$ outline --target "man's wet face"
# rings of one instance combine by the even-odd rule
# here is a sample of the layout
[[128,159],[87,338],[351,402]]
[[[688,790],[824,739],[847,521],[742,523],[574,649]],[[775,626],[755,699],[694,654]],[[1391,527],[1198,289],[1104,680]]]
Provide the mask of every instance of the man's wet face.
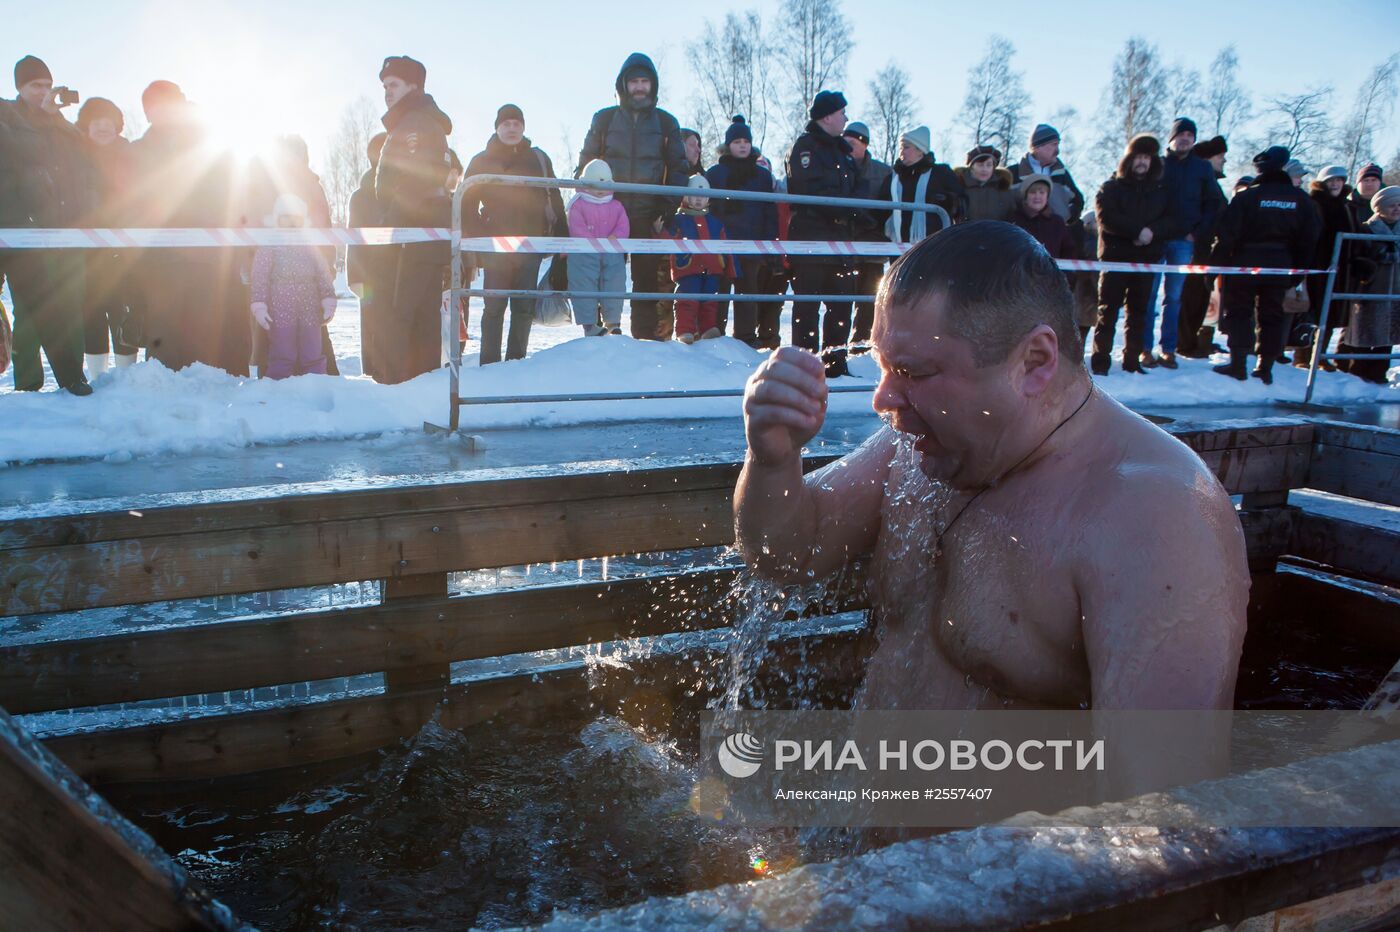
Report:
[[942,299],[935,296],[912,308],[880,305],[872,331],[873,352],[881,368],[881,379],[873,399],[874,409],[898,431],[911,437],[921,457],[921,470],[930,478],[963,489],[979,488],[992,479],[990,456],[1013,408],[1006,371],[1010,362],[977,367],[970,342],[945,331],[938,306]]

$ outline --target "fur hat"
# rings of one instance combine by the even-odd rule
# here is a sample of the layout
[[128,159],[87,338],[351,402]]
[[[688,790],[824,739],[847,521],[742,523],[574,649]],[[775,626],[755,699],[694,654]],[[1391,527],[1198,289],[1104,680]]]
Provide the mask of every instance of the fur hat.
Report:
[[1035,148],[1040,145],[1053,141],[1057,141],[1061,138],[1058,130],[1054,127],[1048,124],[1038,124],[1033,131],[1030,140],[1030,148]]
[[120,108],[108,99],[100,97],[92,97],[83,103],[76,118],[76,127],[85,134],[92,123],[99,119],[108,119],[114,122],[117,133],[121,133],[124,128],[124,118]]
[[593,159],[585,165],[580,175],[580,180],[592,183],[612,183],[614,179],[610,165],[602,159]]
[[424,89],[426,80],[426,69],[423,64],[407,56],[389,56],[384,59],[379,76],[381,82],[388,77],[397,77],[406,83],[415,85],[420,89]]
[[1229,151],[1225,137],[1218,135],[1210,139],[1199,142],[1191,149],[1192,154],[1205,159],[1225,154]]
[[903,133],[900,138],[901,143],[908,143],[922,152],[931,156],[933,154],[930,129],[925,125],[920,125]]
[[1144,154],[1154,157],[1160,156],[1161,147],[1158,139],[1150,134],[1142,133],[1132,137],[1125,150],[1125,156]]
[[809,110],[809,115],[812,120],[818,120],[847,107],[847,101],[842,92],[823,90],[817,93],[814,98]]

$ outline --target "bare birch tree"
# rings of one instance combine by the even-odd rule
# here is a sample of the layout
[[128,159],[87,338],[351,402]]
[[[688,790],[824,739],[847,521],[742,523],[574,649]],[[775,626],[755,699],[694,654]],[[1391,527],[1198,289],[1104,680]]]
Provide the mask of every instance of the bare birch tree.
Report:
[[345,226],[348,222],[349,202],[369,165],[367,151],[369,141],[378,130],[378,111],[368,96],[360,96],[342,111],[337,129],[328,144],[322,172],[322,179],[330,209],[332,226]]
[[146,119],[143,111],[126,109],[123,112],[123,125],[122,136],[129,141],[134,141],[142,137],[149,127],[149,123]]
[[1369,158],[1374,147],[1377,126],[1388,119],[1393,109],[1400,63],[1400,56],[1393,55],[1384,62],[1374,67],[1358,89],[1352,111],[1340,129],[1337,156],[1339,163],[1345,165],[1350,178],[1360,161]]
[[898,155],[900,134],[914,125],[918,103],[911,91],[909,74],[892,59],[867,86],[873,104],[873,114],[867,122],[871,131],[871,146],[882,161],[892,164]]
[[1103,93],[1097,117],[1098,137],[1095,149],[1095,160],[1100,168],[1110,171],[1115,166],[1129,139],[1141,132],[1158,132],[1163,123],[1163,112],[1169,101],[1165,74],[1157,48],[1141,37],[1131,37],[1114,60],[1110,81]]
[[1011,68],[1015,49],[1013,44],[1003,36],[993,35],[988,41],[984,57],[968,69],[968,84],[962,110],[958,119],[959,125],[967,132],[969,145],[989,143],[997,146],[1004,153],[1009,154],[1025,132],[1030,96],[1024,86],[1024,74]]
[[840,0],[783,0],[773,37],[773,54],[782,79],[780,109],[786,120],[790,141],[802,132],[808,120],[808,109],[815,94],[822,89],[835,90],[845,81],[847,60],[854,46],[850,25],[842,10]]
[[750,10],[742,13],[729,12],[719,27],[707,20],[700,38],[686,45],[686,54],[697,89],[692,102],[692,117],[702,139],[718,143],[735,115],[743,115],[750,127],[755,145],[762,149],[768,127],[768,107],[771,94],[770,68],[771,48],[758,10]]
[[1220,135],[1228,138],[1234,130],[1248,121],[1253,113],[1249,96],[1238,80],[1239,61],[1235,46],[1229,45],[1219,51],[1209,67],[1209,80],[1202,103],[1205,118],[1202,122],[1202,134],[1209,126],[1209,136]]
[[1320,154],[1327,148],[1331,125],[1328,113],[1333,90],[1330,86],[1310,89],[1297,95],[1269,98],[1266,112],[1272,119],[1267,130],[1267,143],[1282,145],[1289,149],[1292,157],[1304,162]]
[[1200,71],[1187,68],[1179,62],[1163,71],[1163,79],[1166,90],[1166,102],[1164,121],[1167,126],[1178,117],[1184,116],[1194,120],[1196,112],[1203,105],[1202,101],[1203,95]]

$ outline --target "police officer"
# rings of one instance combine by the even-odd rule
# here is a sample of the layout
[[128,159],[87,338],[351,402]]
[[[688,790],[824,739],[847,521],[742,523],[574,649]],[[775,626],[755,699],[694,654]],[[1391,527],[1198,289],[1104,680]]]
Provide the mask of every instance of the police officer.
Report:
[[[859,197],[863,194],[850,143],[841,135],[846,125],[846,100],[840,92],[823,90],[816,95],[809,110],[810,120],[803,135],[795,141],[788,158],[788,190],[790,194],[845,198]],[[847,259],[833,256],[795,257],[790,259],[794,272],[794,293],[798,294],[853,295],[857,268]],[[794,204],[788,239],[800,241],[853,241],[859,209]],[[847,374],[846,353],[852,318],[852,301],[828,301],[821,327],[820,346],[829,379]],[[793,305],[792,344],[817,353],[819,301],[795,301]]]
[[[1252,159],[1256,174],[1253,184],[1237,195],[1226,207],[1217,226],[1210,264],[1255,267],[1283,267],[1304,268],[1311,265],[1321,228],[1320,216],[1306,195],[1295,186],[1285,168],[1291,157],[1288,148],[1274,145]],[[1283,276],[1225,275],[1222,282],[1222,317],[1231,357],[1228,363],[1214,367],[1215,372],[1245,381],[1247,352],[1255,345],[1255,318],[1257,313],[1259,358],[1252,375],[1271,385],[1273,364],[1283,350],[1285,333],[1284,292],[1293,282]]]

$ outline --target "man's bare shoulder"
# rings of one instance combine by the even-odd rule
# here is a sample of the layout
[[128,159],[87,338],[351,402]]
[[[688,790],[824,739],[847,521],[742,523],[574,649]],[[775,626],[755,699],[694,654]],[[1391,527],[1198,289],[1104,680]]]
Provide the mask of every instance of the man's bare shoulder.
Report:
[[1111,522],[1144,518],[1185,507],[1191,511],[1234,512],[1229,496],[1211,471],[1196,453],[1174,436],[1136,415],[1124,410],[1108,425],[1115,435],[1112,440],[1097,446],[1085,466],[1085,481],[1082,485],[1089,508],[1098,516]]

